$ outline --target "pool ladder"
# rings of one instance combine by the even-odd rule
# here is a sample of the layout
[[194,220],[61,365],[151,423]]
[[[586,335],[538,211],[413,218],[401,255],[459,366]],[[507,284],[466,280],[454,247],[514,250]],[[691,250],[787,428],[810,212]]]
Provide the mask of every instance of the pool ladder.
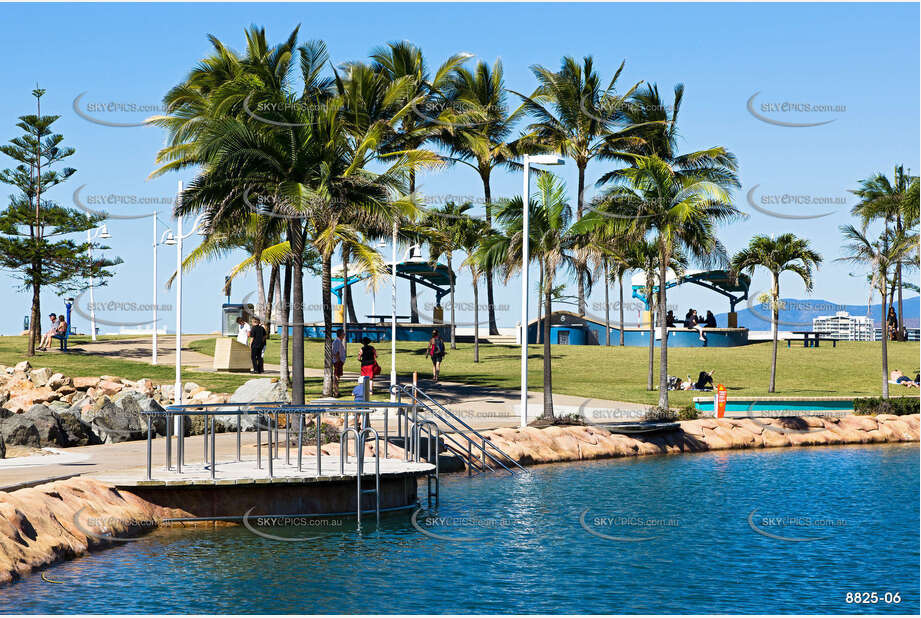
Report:
[[[340,474],[344,475],[345,465],[348,461],[348,439],[350,435],[354,436],[354,440],[356,447],[356,515],[357,523],[360,529],[364,498],[368,495],[374,495],[374,510],[377,524],[380,520],[380,438],[376,430],[369,426],[359,430],[353,427],[347,427],[340,433]],[[374,458],[375,462],[374,477],[374,489],[363,489],[363,482],[366,441],[370,435],[374,440]]]

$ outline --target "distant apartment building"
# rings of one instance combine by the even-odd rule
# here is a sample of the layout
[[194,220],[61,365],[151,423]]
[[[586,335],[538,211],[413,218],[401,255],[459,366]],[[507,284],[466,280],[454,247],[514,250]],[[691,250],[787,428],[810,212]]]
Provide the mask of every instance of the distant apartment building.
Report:
[[840,311],[832,316],[820,316],[813,319],[813,331],[829,337],[841,340],[862,341],[871,341],[875,338],[874,327],[872,319],[866,316],[851,316],[847,311]]

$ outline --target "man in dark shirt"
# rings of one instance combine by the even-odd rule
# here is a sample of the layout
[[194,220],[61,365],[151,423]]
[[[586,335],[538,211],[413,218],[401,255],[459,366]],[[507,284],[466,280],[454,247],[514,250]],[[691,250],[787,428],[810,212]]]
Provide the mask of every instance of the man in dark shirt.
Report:
[[264,373],[264,367],[263,352],[266,344],[267,334],[265,329],[258,318],[252,317],[252,327],[249,334],[251,341],[251,359],[254,373],[260,374]]

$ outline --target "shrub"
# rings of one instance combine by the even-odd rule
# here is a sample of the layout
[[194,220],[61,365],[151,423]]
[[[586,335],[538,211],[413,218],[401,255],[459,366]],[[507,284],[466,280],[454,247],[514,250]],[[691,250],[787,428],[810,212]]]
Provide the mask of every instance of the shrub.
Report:
[[643,420],[647,421],[666,422],[675,421],[678,417],[674,410],[657,407],[652,407],[647,410]]
[[899,416],[918,413],[919,411],[919,398],[915,397],[899,397],[887,399],[883,399],[878,397],[871,397],[869,398],[858,398],[853,401],[854,409],[854,413],[858,415],[867,415],[890,414]]
[[693,420],[699,418],[701,412],[692,404],[690,404],[678,410],[678,420]]

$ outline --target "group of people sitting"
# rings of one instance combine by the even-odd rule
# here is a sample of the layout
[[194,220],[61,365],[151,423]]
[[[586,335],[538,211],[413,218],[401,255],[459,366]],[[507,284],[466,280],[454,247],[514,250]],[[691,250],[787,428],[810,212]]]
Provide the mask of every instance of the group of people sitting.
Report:
[[[703,331],[704,328],[717,328],[717,323],[714,314],[708,310],[704,319],[700,318],[696,310],[690,308],[685,316],[682,326],[685,328],[698,330],[700,340],[706,342],[706,336]],[[675,327],[676,323],[673,311],[669,310],[666,315],[666,327]]]
[[44,333],[38,349],[42,351],[46,351],[52,342],[52,339],[63,339],[67,337],[68,325],[64,314],[58,315],[52,313],[48,316],[51,322],[51,327]]

